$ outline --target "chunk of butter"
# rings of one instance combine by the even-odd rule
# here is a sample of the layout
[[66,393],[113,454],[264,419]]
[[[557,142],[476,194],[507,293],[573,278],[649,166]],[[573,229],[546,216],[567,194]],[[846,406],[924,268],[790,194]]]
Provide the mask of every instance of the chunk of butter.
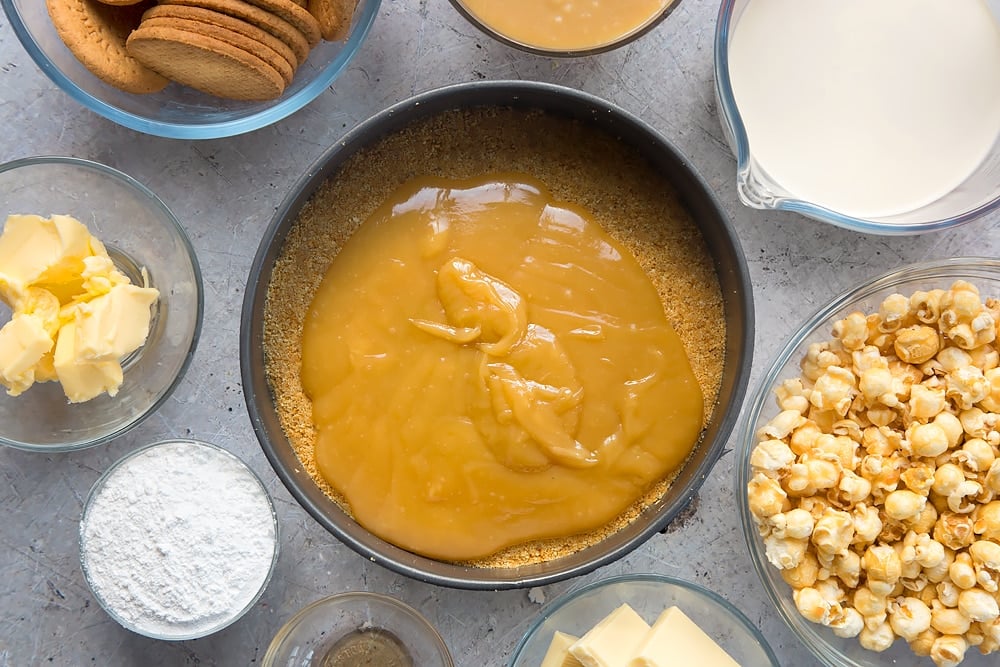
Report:
[[568,652],[570,648],[579,638],[569,634],[557,631],[554,634],[540,667],[581,667],[581,663],[575,657]]
[[59,380],[70,402],[86,401],[104,392],[115,396],[124,376],[119,361],[144,343],[149,333],[151,306],[160,295],[156,289],[132,285],[129,278],[116,269],[103,244],[89,233],[85,225],[70,216],[55,215],[48,219],[35,215],[12,215],[7,218],[0,240],[0,298],[12,308],[12,318],[0,330],[0,383],[15,397],[36,382]]
[[13,396],[19,395],[35,382],[35,367],[40,361],[53,347],[53,340],[46,330],[41,320],[34,316],[26,314],[16,314],[0,331],[0,380],[8,389],[8,393]]
[[666,667],[670,665],[697,665],[701,667],[739,667],[738,663],[734,660],[677,607],[670,607],[661,614],[644,640],[637,649],[627,667]]
[[585,667],[628,667],[630,661],[639,646],[650,631],[650,626],[627,604],[623,604],[602,620],[579,640],[570,647],[570,653]]
[[37,283],[65,284],[78,279],[83,270],[83,258],[94,254],[91,235],[84,224],[69,216],[55,215],[48,219],[35,215],[9,215],[5,223],[3,233],[0,237],[0,270],[12,283],[26,285]]
[[75,316],[76,333],[75,352],[78,359],[92,361],[117,361],[143,344],[149,334],[150,307],[158,298],[157,289],[143,288],[130,284],[117,284],[107,293],[77,306]]
[[91,361],[78,358],[76,342],[77,326],[71,321],[62,327],[56,345],[54,359],[55,373],[68,399],[72,402],[84,402],[104,393],[115,396],[123,380],[123,370],[117,360],[107,361]]

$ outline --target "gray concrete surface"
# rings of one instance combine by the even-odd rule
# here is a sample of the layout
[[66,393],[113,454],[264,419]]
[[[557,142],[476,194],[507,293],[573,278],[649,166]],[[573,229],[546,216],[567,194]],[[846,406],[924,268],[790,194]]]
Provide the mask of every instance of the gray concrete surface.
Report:
[[[540,608],[525,591],[478,593],[449,590],[406,580],[360,558],[324,531],[291,498],[270,469],[252,433],[243,400],[237,354],[240,306],[247,272],[261,232],[288,188],[309,163],[351,126],[396,100],[440,85],[477,79],[525,78],[564,84],[600,95],[643,117],[678,145],[714,189],[734,221],[750,263],[757,309],[755,378],[793,328],[820,303],[868,277],[908,262],[966,254],[1000,255],[1000,216],[994,215],[949,232],[908,238],[871,237],[844,231],[796,216],[748,210],[737,203],[733,160],[722,138],[712,88],[712,41],[717,5],[709,0],[685,0],[665,23],[629,48],[575,62],[534,57],[491,42],[462,20],[445,0],[386,0],[369,39],[345,75],[308,107],[271,127],[236,138],[199,142],[168,141],[125,130],[79,107],[36,68],[0,16],[0,161],[37,154],[65,154],[98,160],[127,172],[154,190],[179,217],[192,239],[203,267],[207,300],[204,329],[194,363],[171,400],[139,429],[109,445],[73,454],[43,455],[0,449],[0,667],[28,665],[249,665],[259,662],[277,628],[303,605],[334,592],[364,589],[393,595],[419,608],[439,628],[460,666],[501,665]],[[77,557],[77,527],[83,499],[100,473],[136,444],[186,435],[218,443],[241,455],[265,480],[276,501],[283,534],[282,553],[273,581],[258,605],[238,623],[210,638],[180,643],[154,642],[121,629],[97,607],[83,581]],[[699,582],[728,598],[762,629],[785,666],[815,664],[773,611],[747,559],[735,510],[731,456],[719,462],[701,491],[697,512],[621,561],[587,577],[591,579],[626,572],[660,572]],[[548,599],[581,582],[574,580],[543,589]]]

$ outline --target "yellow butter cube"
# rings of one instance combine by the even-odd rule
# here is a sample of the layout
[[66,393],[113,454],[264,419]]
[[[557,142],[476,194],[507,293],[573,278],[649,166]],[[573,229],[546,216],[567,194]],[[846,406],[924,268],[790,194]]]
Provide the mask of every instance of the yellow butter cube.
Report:
[[574,656],[569,653],[569,649],[579,638],[573,635],[557,631],[555,633],[540,667],[581,667],[581,664]]
[[623,604],[605,618],[570,647],[570,652],[585,667],[627,667],[636,650],[646,637],[651,627],[627,604]]
[[148,336],[150,319],[150,306],[157,300],[158,292],[154,289],[140,287],[130,284],[116,284],[108,293],[76,306],[75,322],[77,338],[75,352],[78,360],[97,361],[117,361],[142,345]]
[[123,381],[123,374],[121,366],[117,360],[109,361],[94,361],[80,360],[76,352],[76,325],[71,321],[60,330],[56,344],[54,360],[55,372],[70,403],[87,401],[105,392],[114,397]]
[[648,635],[638,648],[628,667],[664,667],[676,665],[689,665],[701,667],[741,667],[735,661],[689,618],[678,607],[670,607],[659,616]]
[[0,381],[7,389],[10,396],[17,396],[31,386],[35,380],[34,367],[53,346],[53,340],[46,330],[43,322],[40,318],[30,315],[15,314],[0,330]]

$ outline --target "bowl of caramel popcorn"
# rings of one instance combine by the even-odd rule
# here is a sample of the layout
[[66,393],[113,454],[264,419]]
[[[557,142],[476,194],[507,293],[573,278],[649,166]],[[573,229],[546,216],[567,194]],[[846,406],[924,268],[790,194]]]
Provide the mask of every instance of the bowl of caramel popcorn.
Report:
[[903,267],[845,293],[811,317],[788,341],[761,381],[752,399],[738,446],[736,490],[746,541],[757,573],[788,626],[822,663],[833,666],[934,665],[940,667],[994,665],[1000,648],[1000,320],[1000,260],[986,258],[957,258]]

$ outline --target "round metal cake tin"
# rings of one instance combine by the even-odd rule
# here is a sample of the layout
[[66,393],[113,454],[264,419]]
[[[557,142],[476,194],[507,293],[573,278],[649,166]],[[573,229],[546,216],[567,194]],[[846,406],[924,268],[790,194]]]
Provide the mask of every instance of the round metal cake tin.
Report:
[[[253,428],[270,463],[295,499],[323,526],[360,555],[403,575],[434,584],[466,589],[495,590],[543,585],[581,575],[621,558],[667,526],[691,501],[722,453],[739,413],[750,376],[754,330],[753,300],[747,264],[733,227],[704,180],[693,169],[686,158],[656,130],[626,111],[587,93],[551,84],[520,81],[493,81],[460,84],[429,91],[394,105],[363,122],[334,144],[302,175],[278,209],[263,236],[249,274],[241,318],[240,355],[243,386]],[[699,227],[714,262],[721,288],[727,327],[726,350],[718,405],[698,447],[663,497],[644,511],[635,521],[597,544],[551,561],[511,568],[476,567],[439,561],[407,552],[369,533],[321,491],[300,463],[282,428],[265,372],[264,308],[274,264],[299,213],[319,187],[355,154],[415,122],[452,110],[494,107],[535,110],[582,123],[614,137],[633,150],[672,183],[695,224]]]

